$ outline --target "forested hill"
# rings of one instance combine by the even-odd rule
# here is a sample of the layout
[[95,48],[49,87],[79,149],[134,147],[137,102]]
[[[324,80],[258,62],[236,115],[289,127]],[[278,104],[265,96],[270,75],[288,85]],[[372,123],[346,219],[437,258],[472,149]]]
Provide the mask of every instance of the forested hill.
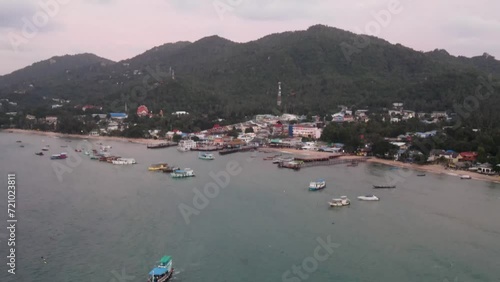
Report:
[[[489,73],[496,79],[500,74],[500,62],[486,54],[475,58],[455,57],[442,50],[425,53],[416,51],[398,44],[394,45],[378,38],[358,35],[334,28],[318,25],[307,30],[274,34],[246,43],[238,43],[216,36],[207,37],[193,43],[187,42],[171,43],[156,47],[131,59],[115,63],[90,55],[78,55],[73,58],[90,58],[76,62],[69,57],[62,57],[55,60],[64,63],[56,66],[48,61],[31,66],[0,78],[0,96],[7,96],[13,100],[20,99],[28,105],[41,103],[39,96],[70,99],[75,103],[101,103],[110,110],[117,105],[144,103],[152,110],[183,110],[211,116],[234,117],[276,111],[277,82],[282,81],[284,110],[296,113],[330,113],[336,110],[338,105],[361,107],[372,106],[385,107],[396,101],[404,102],[408,108],[420,111],[447,110],[457,103],[463,103],[465,97],[471,96]],[[483,105],[489,107],[500,106],[499,98],[495,95]],[[28,90],[21,98],[13,92],[20,89]],[[142,86],[141,97],[134,95]],[[33,81],[36,86],[26,88]]]

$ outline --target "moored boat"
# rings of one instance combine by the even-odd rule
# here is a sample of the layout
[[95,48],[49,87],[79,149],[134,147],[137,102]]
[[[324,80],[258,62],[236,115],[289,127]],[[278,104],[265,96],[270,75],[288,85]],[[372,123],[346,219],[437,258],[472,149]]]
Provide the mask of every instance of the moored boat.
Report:
[[65,159],[67,158],[67,154],[65,153],[61,153],[59,154],[55,154],[51,156],[51,159]]
[[379,198],[377,196],[373,195],[366,195],[364,196],[360,196],[359,195],[358,200],[365,201],[379,201]]
[[373,188],[376,189],[392,189],[397,187],[394,185],[373,185]]
[[45,154],[42,152],[38,152],[36,153],[35,154],[35,155],[42,156]]
[[43,151],[48,151],[49,150],[49,146],[46,146],[41,149]]
[[162,170],[167,168],[168,166],[168,164],[166,163],[160,163],[158,164],[154,164],[148,167],[148,170],[151,171],[162,171]]
[[174,178],[181,178],[194,177],[195,175],[193,170],[189,168],[186,168],[182,170],[176,170],[171,173],[171,176]]
[[461,174],[460,179],[471,179],[471,176],[469,175],[462,175]]
[[214,160],[214,158],[213,154],[208,153],[200,152],[198,156],[199,159],[206,160]]
[[336,198],[332,199],[329,203],[330,207],[339,207],[346,206],[350,205],[350,200],[346,197],[348,196],[341,196],[341,198]]
[[179,167],[173,167],[167,166],[167,167],[160,170],[164,173],[171,173],[177,170],[181,170],[180,169]]
[[311,182],[310,182],[309,186],[309,190],[312,191],[320,190],[325,188],[326,186],[326,181],[323,179],[319,179],[319,180]]
[[132,158],[119,158],[115,160],[112,160],[112,163],[115,165],[125,165],[136,164],[136,160]]
[[419,177],[422,177],[427,175],[424,173],[420,173],[416,175]]
[[148,282],[164,282],[170,280],[173,274],[174,269],[172,266],[173,262],[171,257],[169,256],[163,256],[160,261],[159,264],[150,271],[149,274]]

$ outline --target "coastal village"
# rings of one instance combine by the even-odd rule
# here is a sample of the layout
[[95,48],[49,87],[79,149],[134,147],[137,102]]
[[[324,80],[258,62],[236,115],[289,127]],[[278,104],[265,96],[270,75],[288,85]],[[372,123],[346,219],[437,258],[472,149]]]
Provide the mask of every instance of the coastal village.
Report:
[[[308,152],[323,153],[317,160],[330,160],[332,156],[347,155],[361,157],[377,157],[398,163],[413,164],[420,158],[419,164],[438,164],[450,170],[464,171],[488,175],[497,175],[498,165],[494,166],[489,163],[477,163],[478,152],[456,152],[446,148],[430,150],[422,162],[424,154],[412,147],[412,142],[415,138],[432,140],[438,133],[438,129],[427,132],[408,132],[393,138],[386,137],[385,140],[396,149],[386,153],[382,156],[374,154],[372,150],[372,144],[368,142],[357,148],[346,150],[345,145],[341,143],[328,143],[320,140],[325,126],[331,123],[341,124],[346,123],[367,123],[372,118],[378,117],[391,123],[398,123],[416,119],[425,124],[437,124],[453,121],[455,115],[444,112],[421,113],[405,109],[403,103],[393,103],[392,108],[376,112],[365,109],[352,110],[348,107],[340,106],[338,112],[328,116],[311,116],[288,114],[276,115],[266,114],[258,115],[247,121],[234,124],[223,125],[224,119],[218,119],[212,128],[195,132],[183,132],[174,128],[166,132],[152,127],[144,134],[143,138],[151,139],[152,147],[158,146],[163,147],[178,145],[182,151],[221,151],[236,152],[245,148],[273,148],[308,155]],[[91,114],[93,120],[97,121],[93,129],[85,135],[94,137],[103,136],[116,136],[116,132],[124,131],[132,125],[128,122],[128,113],[111,113],[95,113]],[[56,130],[59,121],[57,116],[48,116],[39,118],[27,113],[25,120],[34,124],[42,124],[50,130]],[[156,116],[162,117],[166,115],[162,110],[155,115],[146,105],[140,105],[134,113],[140,118],[152,118]],[[90,110],[102,112],[103,107],[91,105],[74,106],[84,112]],[[282,165],[283,167],[298,168],[299,164],[293,161],[305,161],[297,159]],[[182,111],[168,113],[173,116],[189,116],[190,112]],[[71,101],[55,101],[53,108],[61,107]],[[16,116],[17,112],[8,112],[8,116]],[[87,116],[79,116],[82,120]]]

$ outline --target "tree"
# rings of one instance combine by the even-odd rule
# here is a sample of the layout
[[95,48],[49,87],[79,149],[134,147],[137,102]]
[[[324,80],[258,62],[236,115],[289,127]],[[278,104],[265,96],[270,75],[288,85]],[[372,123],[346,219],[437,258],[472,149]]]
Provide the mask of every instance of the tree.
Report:
[[388,156],[389,158],[397,152],[398,147],[386,141],[378,141],[372,145],[372,151],[375,156],[384,157]]
[[249,127],[245,129],[245,133],[254,133],[253,127]]
[[478,152],[477,161],[480,163],[486,163],[488,161],[488,157],[485,148],[483,146],[479,146],[481,147],[478,147]]
[[172,139],[174,143],[175,142],[178,143],[182,138],[182,136],[178,134],[175,134]]

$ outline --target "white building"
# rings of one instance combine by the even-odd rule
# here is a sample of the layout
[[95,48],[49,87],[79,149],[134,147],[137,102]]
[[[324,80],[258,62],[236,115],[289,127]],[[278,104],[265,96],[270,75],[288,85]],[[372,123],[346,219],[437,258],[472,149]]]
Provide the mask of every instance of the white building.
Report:
[[317,128],[317,127],[305,125],[294,125],[293,128],[293,137],[306,137],[310,138],[319,139],[320,138],[322,133],[322,129]]
[[173,112],[172,115],[178,115],[176,116],[184,115],[188,115],[189,113],[185,111],[176,111],[178,112]]
[[178,147],[184,148],[190,150],[197,147],[196,141],[188,139],[190,140],[181,140],[178,145]]

